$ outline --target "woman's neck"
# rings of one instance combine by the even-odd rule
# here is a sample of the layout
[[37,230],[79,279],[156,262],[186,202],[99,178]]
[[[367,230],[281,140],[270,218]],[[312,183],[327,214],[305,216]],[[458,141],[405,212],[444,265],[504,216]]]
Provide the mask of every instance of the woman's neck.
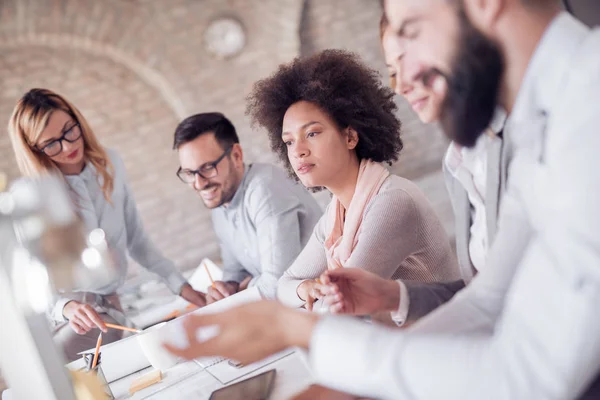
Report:
[[56,165],[63,174],[64,175],[77,175],[81,173],[86,165],[85,160],[83,160],[79,163],[75,164],[61,165]]
[[347,210],[353,198],[357,183],[359,171],[360,163],[357,157],[353,156],[350,160],[346,167],[342,169],[342,173],[335,177],[335,184],[327,186],[327,189],[333,193],[344,207]]

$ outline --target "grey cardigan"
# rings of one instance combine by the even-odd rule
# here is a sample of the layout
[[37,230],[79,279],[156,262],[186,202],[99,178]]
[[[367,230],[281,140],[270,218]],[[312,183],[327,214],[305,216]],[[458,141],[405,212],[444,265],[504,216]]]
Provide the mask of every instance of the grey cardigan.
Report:
[[[471,220],[471,205],[466,191],[460,182],[443,165],[446,185],[449,193],[455,216],[456,242],[456,250],[462,279],[457,281],[428,283],[403,281],[407,289],[410,303],[407,318],[408,322],[420,318],[447,301],[470,281],[477,272],[470,259],[469,248]],[[495,135],[490,142],[487,152],[487,179],[485,201],[487,230],[490,246],[493,242],[497,229],[498,212],[501,199],[506,187],[508,166],[512,154],[509,141],[505,138],[509,135]]]

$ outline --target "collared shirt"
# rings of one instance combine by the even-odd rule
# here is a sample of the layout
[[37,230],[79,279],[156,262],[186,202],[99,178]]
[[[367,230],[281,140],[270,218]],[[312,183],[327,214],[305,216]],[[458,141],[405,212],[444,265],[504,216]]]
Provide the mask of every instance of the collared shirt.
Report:
[[322,210],[309,192],[301,184],[291,181],[282,170],[272,165],[258,163],[247,166],[242,181],[231,202],[212,211],[212,217],[214,228],[220,243],[224,270],[223,280],[240,282],[249,275],[253,277],[249,285],[257,286],[263,296],[270,298],[275,297],[277,282],[281,275],[292,263],[308,241],[317,222],[322,214]]
[[[495,135],[501,132],[505,124],[506,114],[501,108],[497,108],[490,126],[478,139],[473,148],[462,147],[453,142],[448,148],[444,160],[447,169],[466,191],[471,207],[471,219],[469,249],[469,255],[473,265],[477,271],[485,267],[489,245],[486,206],[485,202],[488,168],[487,161],[488,149],[493,139],[491,135]],[[408,289],[401,279],[399,280],[400,300],[399,308],[391,314],[392,320],[400,326],[406,322],[410,309],[410,298]]]
[[499,134],[503,128],[506,115],[501,109],[497,109],[489,128],[479,138],[473,148],[462,147],[454,143],[449,146],[444,161],[449,172],[459,181],[466,191],[471,207],[471,221],[469,247],[469,255],[474,268],[479,271],[485,266],[487,253],[489,248],[488,230],[486,220],[486,208],[485,199],[487,182],[487,158],[488,148],[492,139],[491,135]]
[[600,369],[600,324],[597,319],[600,296],[600,171],[598,116],[600,112],[600,30],[592,31],[567,14],[562,12],[550,25],[539,43],[529,64],[506,131],[514,142],[514,155],[510,165],[508,187],[501,206],[497,235],[488,255],[488,264],[467,287],[447,303],[417,323],[406,333],[365,325],[351,319],[325,318],[319,322],[312,336],[310,358],[317,381],[331,387],[363,395],[385,398],[435,399],[564,399],[578,397],[593,380]]
[[[107,242],[115,261],[116,270],[112,278],[93,287],[81,288],[60,298],[55,304],[52,310],[52,319],[57,322],[65,322],[62,311],[66,303],[72,300],[88,299],[94,305],[102,306],[103,301],[102,296],[114,294],[125,281],[127,276],[129,255],[143,267],[163,278],[171,291],[178,294],[186,280],[170,260],[164,257],[152,241],[145,230],[131,190],[127,182],[125,166],[122,160],[115,151],[108,149],[107,153],[114,168],[114,185],[110,204],[104,197],[102,189],[102,181],[93,165],[89,162],[79,175],[66,175],[65,179],[73,193],[73,199],[88,231],[98,228],[104,229]],[[90,300],[93,296],[97,297],[95,301]]]

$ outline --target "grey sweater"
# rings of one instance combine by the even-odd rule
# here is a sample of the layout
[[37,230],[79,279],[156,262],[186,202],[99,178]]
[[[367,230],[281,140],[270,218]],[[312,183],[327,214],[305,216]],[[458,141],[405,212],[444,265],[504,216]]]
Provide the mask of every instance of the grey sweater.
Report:
[[[458,279],[460,275],[456,258],[452,251],[444,229],[426,197],[414,183],[398,176],[390,175],[383,184],[378,194],[370,201],[365,209],[356,247],[347,262],[346,266],[363,268],[384,278],[399,279],[424,282],[446,281]],[[305,303],[297,295],[296,289],[304,280],[317,278],[328,269],[324,245],[326,237],[325,216],[320,219],[309,242],[292,265],[278,282],[278,298],[284,303],[293,307],[300,307]]]

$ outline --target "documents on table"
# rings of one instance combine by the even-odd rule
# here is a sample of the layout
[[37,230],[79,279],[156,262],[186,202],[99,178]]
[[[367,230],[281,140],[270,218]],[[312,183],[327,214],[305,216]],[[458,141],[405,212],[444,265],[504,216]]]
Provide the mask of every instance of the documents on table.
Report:
[[[184,313],[186,309],[191,303],[178,296],[173,296],[173,300],[156,306],[146,311],[141,312],[137,315],[129,316],[129,319],[137,326],[143,328],[162,321],[167,317],[178,311]],[[207,273],[207,269],[210,273],[211,277],[215,280],[221,280],[223,275],[222,269],[217,266],[212,260],[205,257],[187,281],[194,289],[206,293],[208,287],[212,285],[211,280]]]
[[[143,369],[147,368],[150,364],[143,353],[135,335],[134,335],[106,345],[101,346],[104,374],[109,383]],[[254,287],[235,294],[198,310],[192,313],[197,314],[214,313],[223,311],[236,306],[261,299],[258,289]],[[165,329],[165,332],[169,332],[173,336],[169,342],[178,347],[187,347],[187,342],[185,334],[181,326],[184,316],[168,323],[169,330]],[[85,366],[81,360],[77,360],[67,365],[69,369],[75,370]],[[200,339],[202,332],[199,332]],[[87,350],[83,353],[91,351]]]
[[[260,361],[244,366],[236,367],[230,360],[224,359],[205,367],[206,371],[219,380],[222,384],[227,385],[233,381],[246,376],[257,370],[284,358],[294,353],[294,349],[288,349],[270,356]],[[200,365],[204,366],[202,360],[197,360]]]

